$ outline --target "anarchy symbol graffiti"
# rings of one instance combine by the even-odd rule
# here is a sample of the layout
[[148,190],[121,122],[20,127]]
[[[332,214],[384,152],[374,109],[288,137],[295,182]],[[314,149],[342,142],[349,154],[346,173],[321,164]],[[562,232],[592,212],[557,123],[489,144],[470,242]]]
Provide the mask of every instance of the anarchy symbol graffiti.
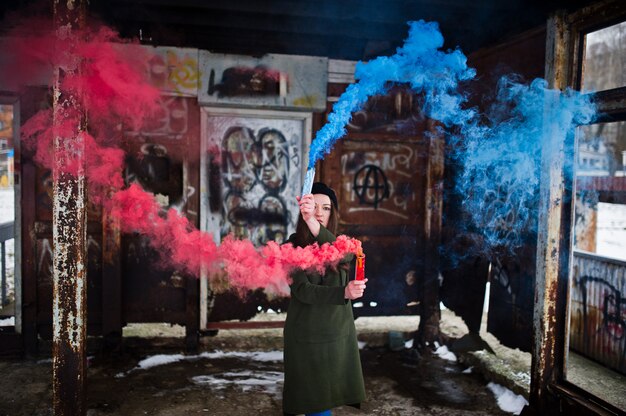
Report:
[[374,165],[368,164],[360,168],[355,174],[353,187],[355,192],[359,199],[359,204],[373,205],[376,210],[379,204],[384,200],[389,197],[389,185],[386,177],[382,169]]

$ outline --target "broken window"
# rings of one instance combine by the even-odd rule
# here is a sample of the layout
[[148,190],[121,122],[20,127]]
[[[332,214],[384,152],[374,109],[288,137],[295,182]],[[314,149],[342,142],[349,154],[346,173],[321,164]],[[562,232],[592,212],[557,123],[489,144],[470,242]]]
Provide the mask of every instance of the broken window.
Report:
[[575,170],[575,199],[573,241],[573,254],[571,258],[569,294],[569,348],[566,352],[565,378],[569,382],[585,390],[605,402],[622,410],[626,409],[626,398],[623,394],[626,384],[626,296],[626,105],[626,92],[622,87],[626,86],[626,21],[584,33],[584,57],[579,67],[581,91],[595,93],[594,100],[598,108],[599,117],[596,123],[578,127]]
[[589,92],[607,90],[626,86],[626,22],[622,22],[603,29],[588,33],[585,37],[585,45],[584,66],[582,82],[582,91]]

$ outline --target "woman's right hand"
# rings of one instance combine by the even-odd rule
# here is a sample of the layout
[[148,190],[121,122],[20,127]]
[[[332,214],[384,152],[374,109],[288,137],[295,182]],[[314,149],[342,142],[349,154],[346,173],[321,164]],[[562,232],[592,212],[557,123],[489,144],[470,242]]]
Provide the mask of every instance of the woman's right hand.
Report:
[[295,196],[299,204],[301,214],[303,219],[313,236],[316,237],[319,235],[321,225],[315,217],[315,202],[314,198],[312,194],[306,194],[301,197]]
[[352,300],[357,299],[363,296],[366,287],[365,283],[366,283],[368,279],[363,280],[353,280],[348,283],[344,290],[344,298]]
[[306,194],[301,197],[295,196],[299,204],[300,211],[305,222],[309,222],[310,220],[315,219],[315,202],[312,194]]

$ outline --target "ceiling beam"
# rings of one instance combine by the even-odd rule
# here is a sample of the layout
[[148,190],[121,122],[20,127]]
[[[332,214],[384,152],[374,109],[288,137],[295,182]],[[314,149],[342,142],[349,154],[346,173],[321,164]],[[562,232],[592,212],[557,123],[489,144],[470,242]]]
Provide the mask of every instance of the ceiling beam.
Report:
[[384,39],[403,39],[407,34],[407,28],[405,23],[383,24],[357,20],[345,21],[344,19],[295,17],[285,14],[266,15],[262,16],[248,13],[215,13],[184,11],[175,7],[168,7],[154,8],[150,7],[139,9],[114,7],[107,12],[107,16],[113,20],[135,20],[139,22],[155,22],[164,26],[177,25],[189,26],[193,31],[193,27],[212,27],[222,29],[235,29],[245,31],[257,31],[282,34],[297,33],[303,35],[321,35],[333,37],[342,37],[373,40]]

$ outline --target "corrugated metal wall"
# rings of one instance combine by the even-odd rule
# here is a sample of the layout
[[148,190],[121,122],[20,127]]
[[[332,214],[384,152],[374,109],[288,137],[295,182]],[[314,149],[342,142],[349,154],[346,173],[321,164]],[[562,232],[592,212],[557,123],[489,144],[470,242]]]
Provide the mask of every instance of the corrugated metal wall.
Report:
[[626,262],[599,256],[594,254],[575,250],[574,257],[571,292],[570,315],[570,348],[621,373],[626,375]]

